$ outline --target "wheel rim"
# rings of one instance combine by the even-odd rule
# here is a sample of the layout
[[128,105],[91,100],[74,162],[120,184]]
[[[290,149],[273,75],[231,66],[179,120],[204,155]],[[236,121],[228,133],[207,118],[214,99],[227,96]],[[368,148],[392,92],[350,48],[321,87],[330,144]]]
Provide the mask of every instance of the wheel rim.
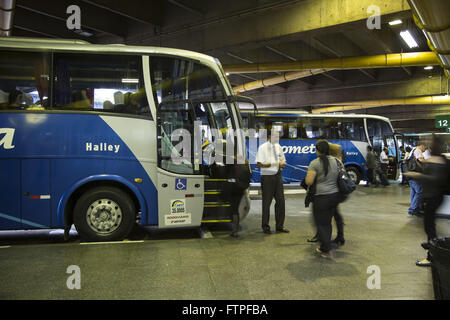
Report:
[[88,208],[86,215],[86,219],[89,226],[92,230],[98,234],[105,235],[110,234],[117,230],[121,224],[122,218],[122,212],[120,207],[117,203],[110,199],[99,199],[92,203]]
[[358,180],[358,176],[356,172],[353,170],[348,170],[347,172],[349,177],[350,177],[355,184],[356,184],[357,180]]

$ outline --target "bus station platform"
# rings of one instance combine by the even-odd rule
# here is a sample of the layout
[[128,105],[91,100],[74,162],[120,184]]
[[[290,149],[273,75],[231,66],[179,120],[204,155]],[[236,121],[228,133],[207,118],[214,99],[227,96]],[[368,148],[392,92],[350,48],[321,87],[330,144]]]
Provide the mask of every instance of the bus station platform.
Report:
[[[334,259],[323,258],[314,253],[317,244],[306,242],[315,234],[310,208],[304,208],[304,194],[286,194],[286,226],[291,233],[264,234],[261,229],[261,196],[253,196],[251,213],[242,223],[238,238],[229,237],[231,226],[227,224],[208,225],[209,237],[201,237],[197,229],[183,229],[168,231],[136,228],[128,241],[104,243],[81,243],[75,232],[71,233],[71,238],[67,243],[62,240],[62,231],[29,231],[0,233],[0,299],[108,299],[197,300],[254,300],[367,299],[434,299],[430,268],[418,267],[414,263],[426,255],[420,244],[426,239],[422,218],[408,215],[409,188],[397,184],[384,188],[358,187],[349,200],[340,206],[345,222],[345,245],[337,249]],[[438,235],[443,236],[450,234],[450,220],[437,219]],[[70,288],[71,266],[78,266],[80,274],[79,288]],[[379,270],[377,281],[373,282],[374,270]],[[273,214],[270,225],[274,225]]]

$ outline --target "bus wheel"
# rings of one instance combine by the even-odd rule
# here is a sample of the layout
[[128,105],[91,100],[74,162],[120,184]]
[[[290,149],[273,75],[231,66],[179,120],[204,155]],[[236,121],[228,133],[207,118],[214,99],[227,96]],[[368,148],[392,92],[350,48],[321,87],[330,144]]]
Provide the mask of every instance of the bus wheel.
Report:
[[361,178],[360,173],[358,169],[354,167],[346,167],[346,170],[349,176],[353,181],[356,185],[359,185]]
[[128,194],[117,187],[104,186],[91,189],[84,193],[78,200],[74,208],[74,223],[79,234],[82,240],[91,241],[106,241],[123,240],[129,233],[134,226],[136,213],[134,203]]

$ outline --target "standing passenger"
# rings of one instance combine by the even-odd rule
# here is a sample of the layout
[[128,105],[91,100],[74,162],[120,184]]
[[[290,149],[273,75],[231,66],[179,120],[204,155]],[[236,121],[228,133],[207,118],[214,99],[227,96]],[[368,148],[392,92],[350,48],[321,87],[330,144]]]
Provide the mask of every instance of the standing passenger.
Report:
[[267,130],[267,137],[268,141],[261,145],[258,149],[256,157],[256,161],[258,166],[261,170],[262,208],[262,228],[264,233],[271,234],[269,222],[270,214],[270,206],[274,197],[275,199],[275,208],[276,230],[278,232],[288,233],[290,231],[284,228],[285,212],[285,203],[282,176],[281,172],[286,165],[286,159],[277,138],[273,136],[270,130]]
[[234,237],[238,237],[239,223],[240,223],[239,208],[240,203],[244,195],[250,184],[251,176],[251,171],[249,163],[247,159],[240,158],[240,160],[235,160],[233,165],[227,165],[230,171],[227,176],[229,178],[227,185],[228,185],[227,190],[228,196],[231,201],[232,219],[232,231],[230,236]]
[[340,197],[337,181],[339,170],[338,165],[335,158],[329,155],[329,143],[325,140],[318,140],[316,144],[316,153],[318,157],[311,162],[308,168],[307,174],[305,181],[308,186],[316,183],[316,191],[313,200],[313,214],[318,233],[319,239],[321,246],[315,250],[324,257],[330,257],[332,228],[331,221],[336,212]]
[[381,182],[383,186],[388,186],[389,184],[387,176],[388,172],[389,157],[388,156],[388,148],[386,147],[384,147],[381,153],[379,158],[380,164],[380,174]]
[[[406,177],[413,179],[414,183],[417,181],[421,183],[423,187],[423,195],[425,202],[424,227],[427,237],[427,242],[422,244],[423,249],[429,250],[430,242],[431,241],[437,238],[436,225],[435,226],[436,211],[442,203],[444,194],[447,186],[448,168],[446,159],[442,154],[444,150],[444,146],[441,140],[435,135],[433,135],[433,141],[430,150],[430,157],[424,165],[423,173],[415,172],[409,172],[405,173]],[[428,252],[427,258],[416,262],[416,266],[431,266],[431,257]]]
[[[423,188],[420,182],[413,177],[409,177],[407,174],[409,184],[411,188],[410,195],[411,205],[408,210],[408,214],[413,215],[420,215],[423,208]],[[420,171],[419,167],[423,164],[425,160],[422,153],[426,150],[424,145],[419,145],[411,151],[408,160],[410,161],[414,161],[414,158],[417,162],[417,168],[418,166],[417,172]]]
[[408,178],[404,175],[408,170],[407,171],[406,161],[409,157],[409,154],[410,156],[412,150],[411,147],[407,146],[405,149],[405,154],[402,160],[402,177],[403,175],[402,181],[402,185],[410,186],[409,185]]
[[[337,230],[337,234],[336,238],[331,242],[337,246],[341,246],[345,244],[344,233],[344,223],[342,215],[341,215],[338,207],[337,207],[334,215],[334,219],[336,224]],[[344,164],[345,153],[343,149],[340,145],[331,143],[329,141],[329,150],[330,155],[338,159]],[[309,242],[315,242],[319,241],[318,230],[313,238],[306,240]],[[315,188],[313,188],[314,191],[312,195],[312,200],[315,193]],[[311,188],[308,188],[308,192],[312,192]],[[302,183],[302,186],[305,181],[305,179]]]
[[376,170],[377,162],[375,152],[374,154],[373,149],[371,146],[367,146],[366,167],[367,165],[367,182],[366,186],[368,186],[371,184],[377,186],[378,186],[378,182],[376,178]]

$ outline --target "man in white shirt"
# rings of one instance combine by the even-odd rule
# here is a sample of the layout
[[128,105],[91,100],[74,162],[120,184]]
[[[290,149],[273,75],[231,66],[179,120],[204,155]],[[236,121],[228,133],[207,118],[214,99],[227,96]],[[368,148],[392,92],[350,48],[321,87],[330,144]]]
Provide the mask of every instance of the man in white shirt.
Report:
[[380,167],[381,171],[380,178],[383,186],[389,186],[389,183],[387,177],[388,167],[389,161],[388,152],[388,148],[384,146],[383,150],[380,155],[379,159],[380,163]]
[[275,209],[276,231],[288,233],[289,231],[284,227],[285,213],[285,204],[283,184],[281,171],[286,165],[286,160],[281,147],[278,142],[278,134],[275,133],[271,134],[270,130],[267,130],[267,135],[268,141],[261,145],[258,149],[256,157],[256,161],[258,166],[261,170],[262,207],[262,228],[264,233],[271,234],[269,222],[270,212],[270,206],[274,197],[275,199]]

